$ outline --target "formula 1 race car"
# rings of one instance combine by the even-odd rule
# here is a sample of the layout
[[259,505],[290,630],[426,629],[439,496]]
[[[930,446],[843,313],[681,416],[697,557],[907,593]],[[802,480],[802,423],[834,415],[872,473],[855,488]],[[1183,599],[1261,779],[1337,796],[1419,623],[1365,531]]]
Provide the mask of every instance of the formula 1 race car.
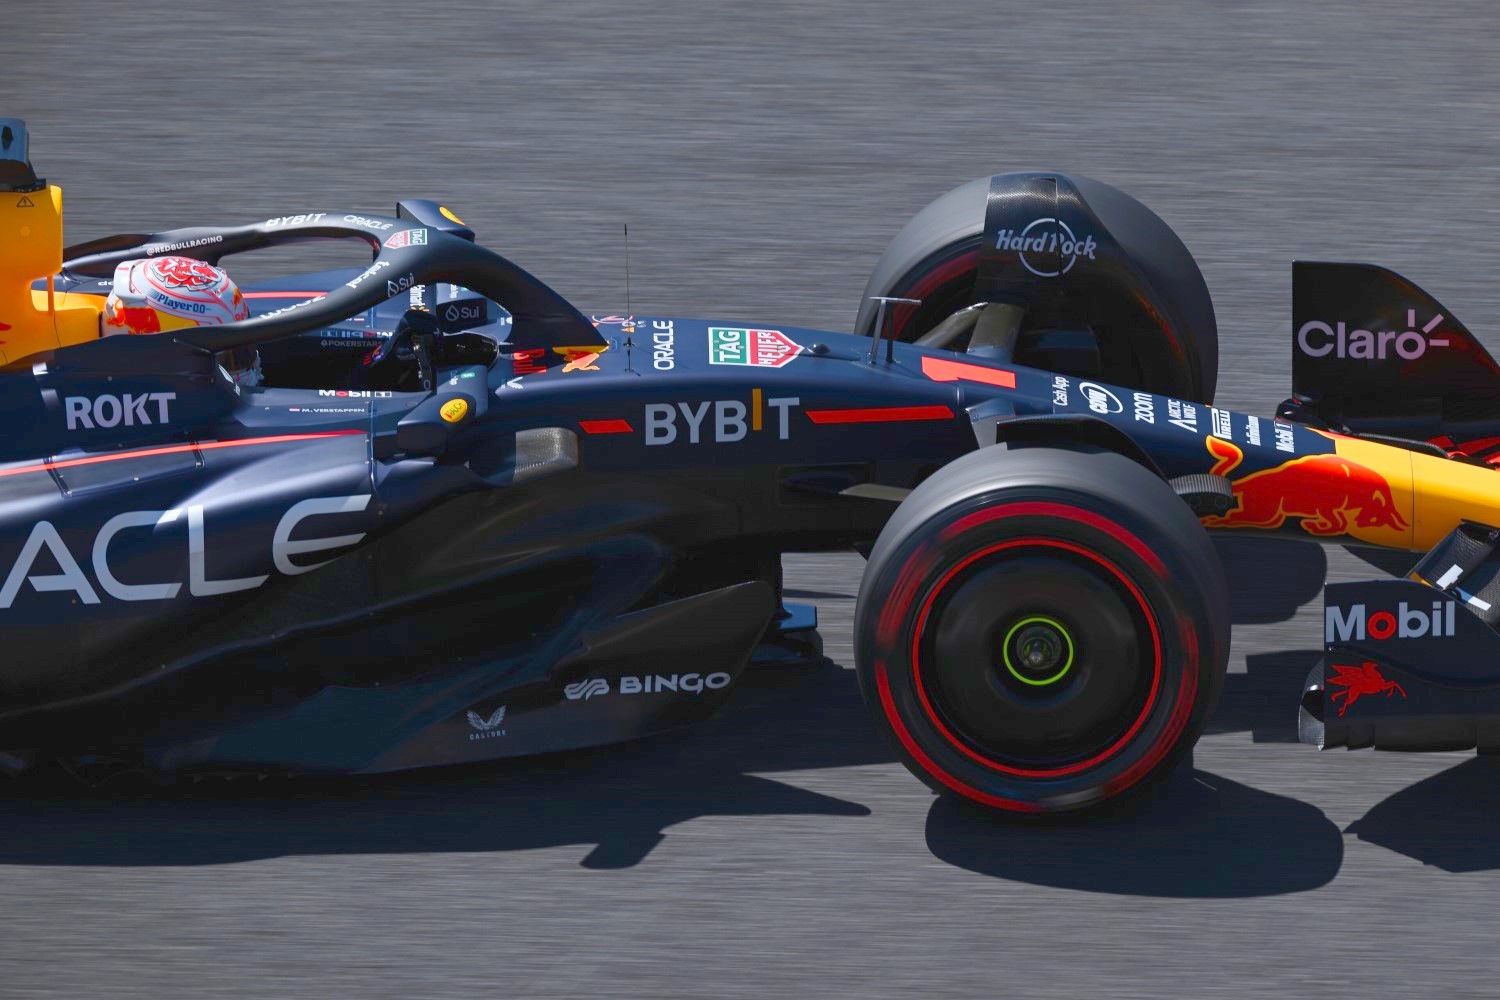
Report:
[[[1207,288],[1187,249],[1155,214],[1106,184],[1060,173],[1002,174],[957,189],[914,218],[878,262],[852,335],[763,324],[582,314],[433,201],[403,201],[394,216],[305,210],[249,225],[116,236],[62,249],[62,192],[34,175],[21,122],[0,122],[0,408],[9,415],[0,454],[0,748],[9,771],[48,761],[141,766],[157,773],[379,772],[614,743],[707,718],[727,699],[751,661],[816,654],[808,613],[781,602],[780,554],[854,547],[868,557],[856,613],[856,672],[874,720],[912,771],[932,787],[1009,813],[1069,813],[1109,804],[1159,780],[1194,743],[1222,685],[1230,639],[1227,584],[1207,530],[1245,528],[1427,553],[1411,577],[1327,587],[1327,663],[1314,668],[1301,703],[1305,738],[1327,745],[1490,749],[1500,712],[1495,454],[1500,454],[1500,371],[1465,329],[1409,281],[1367,265],[1300,264],[1294,273],[1295,393],[1274,420],[1213,408],[1217,334]],[[308,239],[349,241],[374,255],[360,266],[247,288],[251,319],[151,335],[100,337],[100,311],[118,263],[169,256],[206,261]]]

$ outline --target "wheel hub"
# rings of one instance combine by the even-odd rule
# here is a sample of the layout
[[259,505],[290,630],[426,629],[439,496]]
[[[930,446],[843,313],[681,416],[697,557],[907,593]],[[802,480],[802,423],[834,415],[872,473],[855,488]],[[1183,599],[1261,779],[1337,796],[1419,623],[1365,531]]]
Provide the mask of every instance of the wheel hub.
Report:
[[936,598],[916,646],[935,710],[957,736],[983,756],[1012,766],[1059,767],[1092,756],[1113,744],[1138,715],[1149,694],[1152,670],[1137,607],[1091,560],[1037,542],[973,565],[950,582]]
[[1031,615],[1019,620],[1009,628],[1002,643],[1002,661],[1008,673],[1018,681],[1029,686],[1046,687],[1062,681],[1068,676],[1073,663],[1075,651],[1072,637],[1067,628],[1057,619],[1044,615]]

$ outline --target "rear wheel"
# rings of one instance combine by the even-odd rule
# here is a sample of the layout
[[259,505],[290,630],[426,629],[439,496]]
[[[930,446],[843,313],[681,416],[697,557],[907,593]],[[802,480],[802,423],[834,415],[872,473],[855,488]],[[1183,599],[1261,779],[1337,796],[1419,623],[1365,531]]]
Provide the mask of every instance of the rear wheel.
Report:
[[910,769],[932,787],[1008,813],[1055,814],[1095,808],[1140,790],[1163,776],[1196,739],[1221,687],[1229,643],[1228,590],[1214,550],[1193,514],[1158,477],[1122,455],[1036,448],[1017,451],[982,449],[942,469],[911,494],[880,536],[867,564],[856,615],[857,668],[867,705]]
[[[1200,402],[1211,402],[1216,384],[1218,347],[1215,317],[1209,291],[1191,254],[1165,222],[1137,200],[1108,185],[1079,175],[1051,174],[999,174],[958,187],[928,204],[892,239],[871,273],[856,318],[856,333],[874,335],[878,309],[871,296],[920,299],[920,305],[892,304],[884,332],[902,341],[919,341],[934,334],[969,306],[986,300],[1019,310],[1011,356],[1018,364]],[[1090,256],[1030,269],[1018,265],[1016,253],[996,250],[998,234],[1029,232],[1048,215],[1071,220],[1070,234],[1097,238]],[[961,336],[935,344],[962,351],[969,341]],[[986,208],[997,197],[1003,205],[997,212]]]

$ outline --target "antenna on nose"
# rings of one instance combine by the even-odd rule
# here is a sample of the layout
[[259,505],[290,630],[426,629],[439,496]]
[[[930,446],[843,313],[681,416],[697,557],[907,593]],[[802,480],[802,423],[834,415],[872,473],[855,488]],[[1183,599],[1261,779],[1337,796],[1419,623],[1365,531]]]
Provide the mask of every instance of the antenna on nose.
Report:
[[633,315],[630,304],[630,278],[629,255],[628,222],[623,223],[624,247],[625,285],[626,308],[625,315],[628,317]]

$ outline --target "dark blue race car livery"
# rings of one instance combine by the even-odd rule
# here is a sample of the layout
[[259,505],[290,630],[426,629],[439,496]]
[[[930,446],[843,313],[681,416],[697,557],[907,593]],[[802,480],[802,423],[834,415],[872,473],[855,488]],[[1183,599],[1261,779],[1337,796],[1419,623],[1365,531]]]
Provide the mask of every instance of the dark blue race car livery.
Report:
[[[874,721],[916,775],[937,789],[1013,814],[1045,814],[1099,808],[1152,785],[1193,745],[1221,687],[1229,645],[1227,583],[1207,531],[1252,529],[1426,554],[1408,577],[1328,588],[1326,651],[1302,694],[1303,737],[1320,745],[1485,748],[1497,712],[1496,547],[1494,364],[1452,315],[1403,278],[1363,265],[1298,264],[1294,310],[1294,395],[1272,419],[1213,406],[1217,337],[1206,287],[1181,242],[1146,208],[1104,184],[1064,174],[1001,174],[955,190],[913,220],[879,261],[852,334],[748,322],[581,313],[433,201],[403,201],[395,215],[303,210],[249,225],[123,235],[61,250],[61,192],[34,176],[15,122],[0,149],[0,323],[7,329],[0,401],[11,432],[0,444],[0,615],[9,654],[0,670],[0,762],[14,770],[50,760],[137,766],[160,773],[375,772],[529,754],[627,740],[709,717],[754,664],[804,662],[820,655],[812,611],[781,600],[782,553],[855,548],[868,558],[856,616],[857,673]],[[250,320],[142,336],[98,337],[96,320],[118,263],[169,254],[209,261],[312,238],[368,248],[368,264],[246,287]],[[21,226],[59,242],[45,253],[18,237]]]

